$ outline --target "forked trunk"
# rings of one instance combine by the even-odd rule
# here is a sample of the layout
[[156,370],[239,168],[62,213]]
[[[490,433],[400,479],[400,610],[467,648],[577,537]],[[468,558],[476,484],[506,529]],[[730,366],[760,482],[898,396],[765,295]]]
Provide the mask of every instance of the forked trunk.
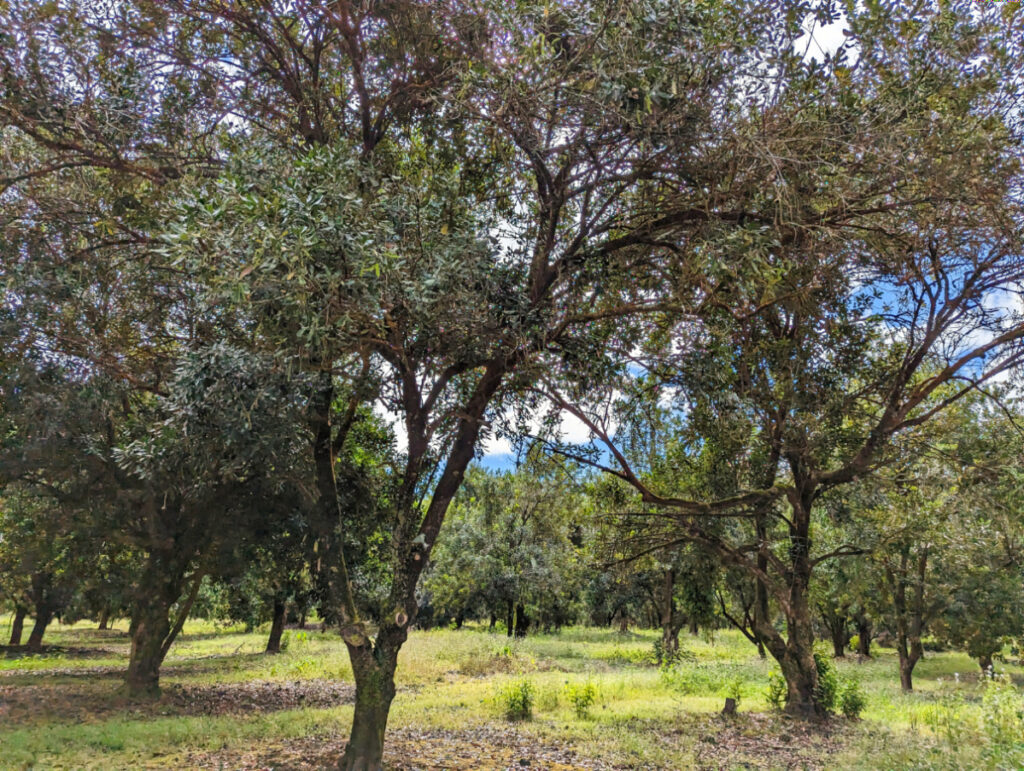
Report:
[[34,652],[41,651],[44,634],[46,629],[53,617],[53,610],[48,607],[44,606],[38,609],[34,624],[27,643],[27,650]]
[[276,654],[281,652],[281,642],[285,621],[287,608],[286,603],[283,599],[274,599],[273,618],[269,636],[265,651],[268,654]]
[[341,771],[382,771],[382,766],[385,733],[390,709],[395,693],[394,675],[397,661],[397,649],[391,651],[391,646],[375,647],[368,645],[357,647],[348,645],[356,687],[355,705],[350,738],[338,766]]
[[17,606],[15,610],[15,614],[12,625],[9,646],[20,646],[23,632],[24,622],[27,615],[27,609],[22,606]]

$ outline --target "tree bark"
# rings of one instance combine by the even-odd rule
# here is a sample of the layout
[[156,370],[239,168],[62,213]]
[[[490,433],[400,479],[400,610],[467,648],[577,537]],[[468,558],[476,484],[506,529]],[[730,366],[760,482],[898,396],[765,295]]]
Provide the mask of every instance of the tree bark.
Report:
[[985,654],[978,657],[979,664],[983,674],[987,674],[993,667],[993,659],[991,654]]
[[287,605],[283,598],[275,598],[273,609],[273,617],[269,636],[265,651],[268,654],[278,654],[281,650],[281,640],[285,623]]
[[899,573],[895,573],[890,567],[886,567],[885,573],[891,594],[895,613],[901,687],[904,692],[913,691],[912,676],[914,668],[923,655],[921,637],[924,625],[924,580],[929,552],[924,548],[917,561],[914,591],[912,596],[908,601],[907,594],[910,560],[908,550],[901,553]]
[[11,629],[11,633],[9,643],[10,646],[20,646],[23,632],[24,621],[27,615],[27,608],[19,605],[15,607],[15,613]]
[[527,636],[528,629],[532,621],[527,614],[523,604],[519,603],[516,607],[515,634],[515,638],[523,638]]
[[870,650],[871,640],[873,632],[871,620],[863,615],[856,617],[856,622],[858,638],[858,654],[866,658],[871,658]]
[[104,608],[100,613],[98,621],[98,630],[108,630],[109,613],[108,609]]
[[781,605],[787,621],[787,640],[783,638],[763,614],[755,613],[755,631],[778,663],[787,684],[786,714],[804,720],[815,720],[827,717],[827,712],[819,700],[817,667],[813,656],[814,636],[813,622],[808,601],[808,592],[812,566],[809,554],[810,546],[809,534],[812,492],[806,489],[803,494],[791,497],[792,521],[790,532],[788,591]]
[[662,661],[672,661],[679,652],[679,632],[685,621],[685,616],[676,609],[674,598],[675,578],[675,571],[670,569],[664,573],[660,599],[660,621],[662,629],[661,649]]
[[508,637],[512,637],[514,633],[514,604],[508,600],[506,612],[506,633]]
[[133,698],[156,698],[159,694],[159,672],[164,656],[164,644],[169,634],[171,626],[169,619],[170,604],[157,601],[150,606],[136,609],[135,629],[132,638],[129,665],[125,678],[129,696]]
[[848,641],[847,628],[847,617],[843,611],[833,611],[823,609],[822,616],[829,631],[830,637],[833,647],[833,654],[834,658],[844,658],[846,646]]
[[350,738],[339,764],[340,771],[381,771],[386,727],[390,709],[396,690],[394,680],[398,651],[405,636],[404,629],[392,628],[380,632],[376,643],[356,646],[346,642],[352,663],[356,689],[356,699]]
[[34,624],[27,643],[27,650],[33,652],[39,652],[42,648],[42,643],[45,631],[49,624],[53,620],[54,613],[53,609],[47,605],[37,607]]

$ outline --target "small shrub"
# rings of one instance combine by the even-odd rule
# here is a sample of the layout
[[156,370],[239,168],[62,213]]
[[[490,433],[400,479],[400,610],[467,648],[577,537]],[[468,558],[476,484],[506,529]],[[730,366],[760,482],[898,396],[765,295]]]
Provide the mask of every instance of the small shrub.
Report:
[[850,637],[848,643],[848,647],[850,651],[856,652],[859,648],[859,641],[860,643],[859,635],[854,635]]
[[590,707],[595,703],[598,695],[596,686],[592,682],[588,681],[582,684],[567,682],[565,686],[565,693],[568,700],[573,706],[576,716],[582,719],[588,716]]
[[497,700],[506,718],[513,721],[530,720],[532,715],[535,688],[529,680],[523,679],[506,684],[499,689],[497,696]]
[[287,651],[291,642],[291,631],[284,631],[280,639],[279,648],[282,653]]
[[818,683],[816,696],[819,704],[827,711],[833,711],[836,705],[838,686],[838,679],[836,671],[831,659],[826,653],[815,651],[813,655],[817,672]]
[[775,670],[770,673],[767,687],[765,693],[766,700],[773,709],[780,711],[784,709],[788,693],[788,687],[785,679],[780,671]]
[[866,704],[866,695],[857,679],[853,678],[846,678],[840,681],[837,693],[837,705],[840,712],[849,719],[858,719]]

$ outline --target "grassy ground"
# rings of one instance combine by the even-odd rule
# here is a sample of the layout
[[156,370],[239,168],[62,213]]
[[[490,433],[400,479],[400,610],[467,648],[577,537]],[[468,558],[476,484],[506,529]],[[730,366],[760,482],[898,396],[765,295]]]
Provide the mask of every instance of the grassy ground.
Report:
[[[712,640],[683,637],[687,658],[668,676],[651,662],[654,632],[622,634],[604,629],[572,629],[511,643],[504,635],[469,630],[414,632],[402,653],[386,761],[395,769],[495,769],[528,767],[553,769],[666,768],[1024,768],[1024,698],[1018,685],[980,683],[976,664],[959,653],[932,653],[917,666],[914,695],[900,694],[894,654],[882,649],[872,662],[839,661],[839,676],[859,680],[868,698],[862,721],[839,719],[812,729],[772,713],[764,699],[771,663],[759,660],[750,644],[733,632],[717,632]],[[264,635],[192,621],[164,664],[162,699],[152,704],[129,703],[119,691],[128,648],[124,626],[102,633],[85,624],[51,628],[47,642],[54,648],[34,657],[0,657],[0,768],[120,768],[308,769],[329,766],[341,751],[351,716],[351,673],[343,645],[335,634],[290,630],[287,650],[279,656],[263,656]],[[525,681],[532,695],[533,720],[507,721],[502,692]],[[596,700],[580,715],[570,697],[590,683]],[[732,720],[719,716],[726,695],[740,695],[740,714]],[[999,665],[1012,677],[1024,682],[1021,666]],[[0,636],[10,622],[0,617]]]

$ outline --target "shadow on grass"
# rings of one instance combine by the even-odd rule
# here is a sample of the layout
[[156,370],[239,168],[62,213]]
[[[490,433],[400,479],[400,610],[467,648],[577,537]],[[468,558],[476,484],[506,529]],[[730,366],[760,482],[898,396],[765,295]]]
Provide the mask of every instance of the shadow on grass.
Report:
[[354,703],[354,688],[351,684],[325,680],[305,680],[289,682],[268,681],[210,684],[166,684],[159,699],[147,701],[129,699],[121,687],[102,682],[33,684],[29,685],[0,685],[0,702],[3,706],[3,725],[7,727],[45,723],[69,724],[95,722],[119,716],[133,720],[183,716],[190,717],[264,713],[304,708],[327,708]]

